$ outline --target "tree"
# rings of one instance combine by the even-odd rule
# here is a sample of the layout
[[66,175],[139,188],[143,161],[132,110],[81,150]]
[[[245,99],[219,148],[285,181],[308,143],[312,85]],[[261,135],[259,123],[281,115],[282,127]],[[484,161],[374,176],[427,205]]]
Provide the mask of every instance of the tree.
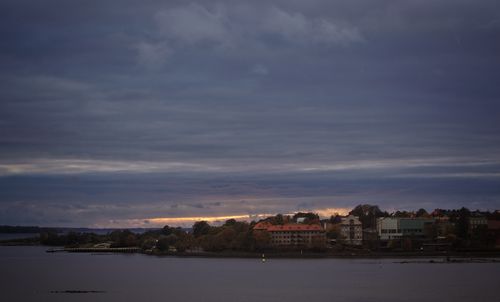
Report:
[[45,232],[40,233],[40,240],[42,244],[46,245],[57,246],[64,245],[66,244],[65,239],[63,236],[58,236],[58,235],[55,231],[51,230],[48,230]]
[[168,251],[169,245],[169,241],[166,236],[162,236],[158,241],[156,244],[156,248],[161,251]]
[[325,251],[326,249],[326,241],[324,237],[320,236],[315,236],[317,237],[313,237],[312,240],[310,248],[314,251],[319,252]]
[[156,240],[152,238],[147,238],[143,240],[141,244],[141,248],[144,250],[148,250],[154,248],[156,244]]
[[178,252],[184,252],[188,249],[194,246],[194,239],[193,235],[189,234],[186,234],[180,238],[175,244],[174,246]]
[[330,219],[330,223],[334,224],[338,224],[342,222],[342,218],[337,212],[336,214],[331,216]]
[[335,226],[334,224],[326,234],[327,238],[332,239],[341,239],[341,226],[340,224],[336,224]]
[[385,216],[385,214],[380,210],[378,206],[374,205],[364,204],[363,205],[359,205],[349,212],[349,215],[353,215],[359,217],[360,220],[362,224],[363,228],[368,228],[372,229],[376,228],[376,218]]
[[203,235],[207,235],[210,231],[211,228],[207,221],[199,221],[197,222],[195,222],[193,226],[193,233],[194,237],[199,237]]
[[269,248],[270,246],[271,238],[268,232],[266,231],[257,231],[252,233],[255,241],[255,248],[260,250]]
[[166,225],[162,228],[161,233],[164,235],[168,236],[168,235],[172,234],[173,230],[173,228],[172,228],[167,225]]
[[457,234],[460,238],[464,239],[468,239],[469,224],[470,210],[464,207],[463,207],[459,210],[458,211],[458,215],[456,223]]
[[406,211],[398,211],[400,210],[396,211],[393,215],[394,217],[403,218],[408,218],[412,216],[412,214],[410,212]]
[[298,212],[300,213],[296,213],[292,218],[295,222],[299,218],[305,218],[305,223],[315,223],[319,221],[319,215],[315,213],[309,212],[304,213],[302,212]]
[[471,235],[471,239],[472,243],[475,247],[479,247],[484,248],[494,247],[495,243],[495,233],[489,230],[488,229],[487,225],[479,225],[474,229],[472,230]]
[[423,208],[419,209],[416,213],[416,217],[427,217],[429,216],[428,212],[424,209]]
[[225,250],[230,248],[232,242],[236,235],[236,232],[231,228],[224,228],[219,232],[215,235],[210,237],[211,243],[211,244],[210,248],[215,251],[220,251]]
[[109,234],[111,241],[113,241],[112,247],[123,247],[138,246],[138,243],[137,236],[129,230],[115,230]]
[[230,219],[226,221],[223,226],[233,226],[238,222],[234,219]]
[[80,240],[79,241],[80,235],[81,234],[74,232],[70,231],[66,236],[66,245],[78,245]]
[[284,223],[284,218],[282,214],[277,214],[275,217],[275,224],[279,225],[283,225]]

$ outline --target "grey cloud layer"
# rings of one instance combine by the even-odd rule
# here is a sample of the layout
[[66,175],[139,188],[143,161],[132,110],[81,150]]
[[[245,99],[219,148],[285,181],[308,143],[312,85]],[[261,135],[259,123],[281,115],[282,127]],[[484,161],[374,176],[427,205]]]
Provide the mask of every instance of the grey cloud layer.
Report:
[[[500,39],[500,11],[495,1],[427,1],[416,3],[397,1],[358,1],[351,3],[332,1],[220,1],[215,3],[174,1],[78,1],[70,4],[59,1],[2,1],[0,8],[0,185],[6,189],[0,200],[0,220],[27,221],[39,214],[41,223],[55,223],[65,210],[35,211],[49,205],[108,205],[107,216],[128,217],[135,212],[150,213],[165,206],[164,216],[247,212],[239,200],[274,200],[268,211],[297,211],[297,204],[317,199],[317,208],[337,203],[345,206],[369,200],[390,206],[420,202],[431,207],[455,204],[498,208],[500,196],[491,184],[499,184],[500,138]],[[231,208],[185,207],[181,213],[168,205],[208,203],[226,200]],[[162,190],[144,180],[148,177],[174,179],[177,189]],[[132,181],[142,185],[115,192],[106,180],[125,188]],[[210,186],[235,180],[234,186],[213,192]],[[85,182],[55,183],[81,174]],[[85,214],[85,223],[91,225],[96,212],[75,211]],[[260,179],[273,190],[257,190]],[[33,177],[48,187],[34,185]],[[126,206],[135,210],[119,210]]]

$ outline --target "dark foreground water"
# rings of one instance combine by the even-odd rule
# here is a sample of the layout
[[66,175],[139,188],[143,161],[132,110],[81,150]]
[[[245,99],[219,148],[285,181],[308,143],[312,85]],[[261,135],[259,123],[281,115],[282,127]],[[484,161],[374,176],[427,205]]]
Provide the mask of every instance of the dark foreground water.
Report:
[[[269,259],[264,264],[258,259],[218,259],[159,257],[121,254],[103,255],[56,253],[47,254],[44,247],[0,247],[0,301],[223,301],[299,301],[303,302],[328,301],[500,301],[498,290],[500,275],[500,263],[432,264],[399,264],[390,259],[377,260],[313,259],[309,260],[289,259]],[[101,291],[101,293],[52,293],[66,290]]]
[[19,239],[28,238],[38,238],[40,234],[36,233],[0,233],[0,241],[5,240]]

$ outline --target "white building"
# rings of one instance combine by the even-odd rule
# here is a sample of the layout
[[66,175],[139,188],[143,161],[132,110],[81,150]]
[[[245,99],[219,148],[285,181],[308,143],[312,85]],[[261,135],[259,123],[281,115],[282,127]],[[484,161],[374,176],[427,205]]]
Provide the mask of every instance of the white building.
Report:
[[399,222],[400,218],[390,217],[385,217],[381,218],[377,218],[377,229],[378,235],[381,240],[388,240],[392,239],[401,238],[402,236],[401,230],[400,230],[399,226]]
[[357,216],[350,215],[342,219],[341,226],[341,236],[345,244],[356,245],[362,245],[362,224]]
[[390,217],[377,218],[377,230],[379,238],[382,240],[400,239],[404,236],[408,236],[421,237],[425,236],[426,230],[426,226],[435,223],[435,219],[431,218],[412,218]]

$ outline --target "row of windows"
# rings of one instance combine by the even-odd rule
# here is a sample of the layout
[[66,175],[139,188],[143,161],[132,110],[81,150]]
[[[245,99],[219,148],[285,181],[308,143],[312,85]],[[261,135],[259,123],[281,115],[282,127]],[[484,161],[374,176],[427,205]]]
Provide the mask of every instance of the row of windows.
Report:
[[361,235],[362,233],[363,232],[347,231],[343,231],[340,233],[346,236],[353,235]]
[[422,233],[422,229],[403,229],[403,231],[402,229],[403,233]]
[[477,220],[470,220],[470,224],[476,224],[483,225],[481,224],[487,225],[487,220],[479,220],[481,221]]
[[381,233],[385,234],[390,233],[388,234],[403,233],[421,233],[424,231],[421,229],[383,229],[382,228]]
[[398,229],[399,230],[395,229],[383,229],[382,228],[381,233],[400,233],[400,230]]
[[312,234],[317,234],[321,233],[320,231],[316,231],[298,232],[288,232],[276,231],[271,232],[274,234],[281,235],[295,235]]
[[[282,240],[272,240],[271,243],[274,244],[293,244],[291,243],[295,244],[305,242],[303,241],[298,241]],[[307,242],[311,242],[309,241],[304,241]]]
[[308,234],[310,235],[305,234],[303,235],[292,236],[280,235],[272,235],[272,238],[275,239],[288,239],[305,238],[318,237],[318,235],[316,234]]

